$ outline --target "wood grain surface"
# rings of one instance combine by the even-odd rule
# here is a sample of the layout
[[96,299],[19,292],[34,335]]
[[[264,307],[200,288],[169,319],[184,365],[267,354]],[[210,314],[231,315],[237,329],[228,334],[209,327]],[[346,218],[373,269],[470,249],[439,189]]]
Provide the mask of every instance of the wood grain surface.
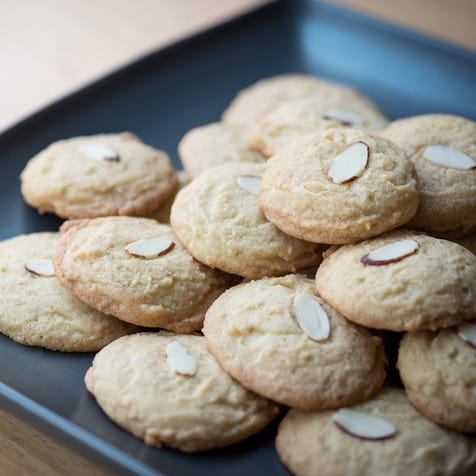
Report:
[[237,15],[269,0],[97,0],[0,0],[0,54],[1,62],[0,87],[0,130],[58,98],[73,91],[142,55]]
[[106,476],[111,474],[92,464],[71,450],[46,437],[30,426],[10,415],[0,409],[0,475],[5,476]]
[[[133,2],[126,0],[77,1],[73,0],[0,0],[0,57],[2,61],[2,73],[0,77],[0,131],[31,112],[147,52],[175,41],[262,3],[267,0],[137,0]],[[0,410],[0,474],[4,476],[32,475],[47,476],[104,476],[108,473],[17,419]],[[476,51],[476,0],[334,0],[338,3],[362,10],[376,16],[416,29]]]

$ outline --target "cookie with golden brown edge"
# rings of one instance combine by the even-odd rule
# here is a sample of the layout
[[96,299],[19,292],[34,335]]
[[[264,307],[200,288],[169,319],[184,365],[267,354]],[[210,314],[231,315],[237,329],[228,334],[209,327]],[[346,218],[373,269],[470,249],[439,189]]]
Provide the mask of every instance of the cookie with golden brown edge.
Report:
[[231,277],[217,270],[213,270],[195,260],[182,246],[170,227],[151,219],[131,217],[105,217],[93,219],[77,220],[64,223],[61,229],[61,237],[53,259],[57,275],[62,284],[85,302],[95,308],[125,321],[148,327],[158,327],[179,332],[190,332],[201,329],[206,308],[233,282]]
[[105,134],[83,137],[77,137],[53,143],[30,160],[21,175],[23,197],[28,204],[39,209],[40,213],[52,212],[64,218],[81,218],[112,215],[132,215],[143,216],[157,209],[174,191],[177,181],[174,169],[167,154],[145,144],[131,133]]
[[476,473],[476,439],[444,428],[435,424],[419,413],[408,400],[403,390],[387,386],[371,399],[363,403],[337,411],[309,412],[291,409],[281,423],[276,441],[277,452],[284,465],[296,476],[330,476],[353,475],[380,476],[384,474],[390,476],[432,476],[436,475],[457,476],[469,476]]
[[106,414],[117,424],[152,446],[166,446],[186,452],[195,452],[228,446],[241,441],[264,428],[280,412],[277,405],[247,390],[222,370],[208,350],[203,336],[191,335],[178,335],[162,332],[158,333],[144,333],[120,339],[97,354],[85,378],[86,385]]
[[406,334],[401,341],[399,350],[398,363],[399,372],[409,398],[416,408],[433,421],[437,423],[456,430],[466,432],[476,432],[476,323],[472,322],[455,327],[434,331],[424,331]]
[[97,351],[117,338],[138,331],[136,327],[125,323],[115,318],[101,313],[85,304],[61,285],[55,276],[52,261],[53,254],[59,238],[59,233],[44,232],[18,236],[0,242],[0,292],[2,296],[0,303],[0,331],[18,343],[31,346],[38,346],[65,352],[88,352]]
[[267,218],[285,233],[312,242],[332,244],[348,243],[375,236],[404,224],[412,218],[418,206],[419,198],[414,168],[402,150],[384,138],[352,129],[333,129],[328,131],[310,135],[293,143],[267,161],[258,196],[259,203]]
[[232,125],[223,123],[212,123],[207,125],[195,128],[186,133],[179,143],[178,150],[180,159],[188,175],[192,179],[196,177],[203,171],[212,167],[226,163],[233,162],[263,163],[265,159],[259,152],[250,148],[248,144],[248,136],[246,130],[242,127]]
[[421,202],[415,217],[408,223],[409,227],[450,238],[476,232],[476,122],[457,116],[438,114],[431,114],[405,118],[393,122],[380,133],[402,147],[415,165],[421,196]]
[[204,171],[179,193],[172,207],[171,222],[175,232],[182,243],[196,259],[211,267],[249,278],[280,275],[317,265],[321,262],[322,247],[287,235],[281,231],[266,219],[259,207],[256,195],[263,169],[262,164],[228,163]]
[[203,330],[209,349],[223,368],[246,387],[257,393],[292,407],[319,410],[348,405],[365,400],[378,391],[385,378],[385,356],[381,339],[373,336],[366,330],[347,321],[334,309],[318,296],[313,281],[300,275],[288,275],[280,278],[266,278],[233,287],[218,298],[207,311]]
[[356,244],[342,246],[326,257],[316,273],[317,289],[324,299],[351,321],[372,328],[399,331],[433,330],[442,327],[448,327],[476,318],[476,256],[464,247],[452,242],[405,230],[399,230]]
[[268,157],[273,155],[298,138],[307,134],[334,128],[349,127],[369,132],[379,131],[387,125],[388,121],[373,102],[352,88],[337,84],[325,83],[313,93],[300,98],[282,101],[276,104],[261,115],[260,119],[249,127],[249,145]]

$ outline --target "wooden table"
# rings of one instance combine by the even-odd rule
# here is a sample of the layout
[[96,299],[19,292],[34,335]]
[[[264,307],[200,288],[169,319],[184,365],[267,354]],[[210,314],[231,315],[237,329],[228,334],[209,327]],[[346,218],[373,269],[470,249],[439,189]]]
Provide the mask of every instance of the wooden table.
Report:
[[[175,41],[262,3],[267,0],[135,0],[107,0],[78,2],[73,0],[1,0],[0,5],[0,55],[2,66],[0,77],[0,130],[6,128],[35,110],[147,52]],[[0,473],[6,476],[28,475],[43,476],[98,476],[108,474],[58,443],[44,436],[28,425],[0,410]],[[362,10],[371,14],[427,33],[476,51],[476,29],[473,22],[476,17],[476,0],[334,0],[339,3]]]

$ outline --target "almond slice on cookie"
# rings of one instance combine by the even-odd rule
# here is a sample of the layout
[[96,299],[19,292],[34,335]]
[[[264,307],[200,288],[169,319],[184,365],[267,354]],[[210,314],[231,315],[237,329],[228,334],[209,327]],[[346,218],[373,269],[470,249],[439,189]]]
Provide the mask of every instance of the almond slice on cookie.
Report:
[[370,152],[369,146],[363,142],[359,141],[351,145],[338,155],[336,156],[327,172],[327,176],[330,181],[337,184],[345,184],[353,181],[360,177],[367,166],[369,158]]

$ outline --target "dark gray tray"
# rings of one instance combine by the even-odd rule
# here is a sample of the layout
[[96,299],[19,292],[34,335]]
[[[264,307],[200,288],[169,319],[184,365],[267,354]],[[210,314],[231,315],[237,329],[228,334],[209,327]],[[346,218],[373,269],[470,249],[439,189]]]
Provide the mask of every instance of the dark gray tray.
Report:
[[[153,145],[167,150],[177,162],[176,145],[184,133],[192,127],[217,120],[221,112],[239,89],[262,77],[284,72],[299,71],[317,74],[354,85],[376,101],[391,118],[428,112],[449,112],[476,119],[476,55],[467,51],[344,9],[317,1],[280,1],[243,17],[148,56],[39,112],[0,135],[0,154],[2,167],[0,193],[0,239],[28,232],[56,229],[60,222],[53,216],[41,216],[24,204],[21,197],[18,175],[30,157],[54,140],[82,134],[131,130]],[[84,388],[83,376],[92,359],[93,355],[65,354],[18,345],[0,335],[0,402],[1,406],[118,474],[171,475],[286,475],[286,471],[279,463],[272,444],[276,425],[245,442],[226,450],[194,455],[150,448],[109,421]]]

